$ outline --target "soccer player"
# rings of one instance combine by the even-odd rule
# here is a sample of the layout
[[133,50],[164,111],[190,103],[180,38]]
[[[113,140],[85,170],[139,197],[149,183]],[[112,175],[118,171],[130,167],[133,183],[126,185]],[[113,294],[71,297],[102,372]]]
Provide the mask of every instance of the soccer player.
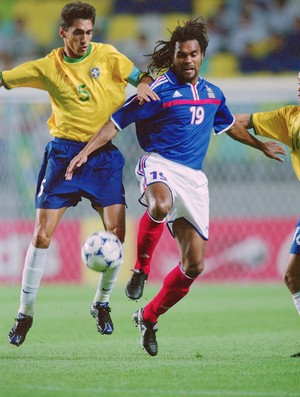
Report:
[[[49,130],[54,139],[48,143],[38,178],[36,194],[36,216],[34,232],[26,256],[22,278],[20,305],[16,321],[8,335],[9,343],[20,346],[24,341],[33,321],[34,305],[46,263],[46,257],[53,233],[67,208],[78,204],[82,197],[86,197],[102,219],[105,229],[115,233],[123,243],[125,231],[125,203],[124,190],[122,182],[123,156],[110,141],[92,156],[90,163],[71,182],[65,180],[66,167],[69,162],[109,118],[110,114],[117,110],[125,102],[125,88],[128,82],[138,87],[138,96],[141,102],[158,99],[148,85],[152,80],[148,74],[143,73],[125,56],[117,51],[112,45],[91,42],[96,14],[95,8],[88,4],[77,1],[63,6],[59,34],[65,46],[55,49],[46,57],[22,64],[9,71],[3,71],[0,75],[0,86],[10,89],[17,87],[31,87],[48,91],[52,108],[52,114],[48,121]],[[109,297],[121,266],[102,274],[91,308],[91,314],[96,320],[98,332],[109,335],[113,333],[113,325],[110,315]]]
[[136,130],[139,143],[147,154],[141,157],[136,168],[136,173],[141,189],[141,203],[148,207],[140,222],[138,237],[138,255],[144,259],[136,265],[135,274],[140,274],[140,268],[148,275],[149,270],[149,260],[153,250],[159,239],[164,222],[166,221],[170,231],[177,241],[180,253],[180,261],[165,278],[161,290],[145,307],[133,314],[133,318],[141,333],[141,346],[153,357],[159,352],[156,337],[158,317],[166,312],[188,293],[190,287],[203,270],[209,223],[209,200],[207,179],[202,170],[202,164],[208,148],[212,130],[218,135],[225,132],[234,139],[258,149],[269,157],[282,161],[275,153],[283,153],[284,149],[274,142],[263,143],[250,134],[241,124],[235,122],[234,117],[227,107],[225,97],[220,89],[199,76],[200,69],[208,42],[206,27],[202,20],[196,18],[176,27],[172,33],[170,41],[159,41],[152,55],[152,60],[149,68],[154,72],[166,71],[151,84],[151,88],[156,92],[160,99],[156,101],[147,102],[141,107],[136,96],[129,98],[123,107],[113,114],[111,118],[71,162],[67,170],[66,177],[69,181],[80,172],[77,168],[90,161],[93,151],[105,144],[122,129],[132,123],[136,123]]
[[[290,153],[293,167],[297,177],[300,181],[300,111],[299,106],[295,105],[285,106],[273,111],[255,113],[251,114],[238,114],[234,116],[248,129],[253,127],[255,134],[266,137],[278,140],[286,145],[290,148]],[[288,261],[284,276],[284,280],[287,287],[291,293],[293,301],[300,316],[300,219],[296,226],[294,237],[292,242]],[[298,74],[298,101],[300,104],[300,71]],[[291,357],[300,357],[300,353],[296,353]]]

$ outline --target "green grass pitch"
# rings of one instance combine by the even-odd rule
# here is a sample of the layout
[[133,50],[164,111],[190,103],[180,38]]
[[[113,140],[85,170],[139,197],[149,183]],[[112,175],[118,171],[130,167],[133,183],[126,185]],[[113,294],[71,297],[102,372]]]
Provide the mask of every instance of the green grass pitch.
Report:
[[35,320],[24,344],[18,348],[7,343],[7,334],[13,324],[18,306],[19,286],[1,286],[0,361],[0,397],[87,397],[91,396],[120,397],[199,397],[300,397],[300,358],[289,358],[292,353],[300,352],[300,319],[294,307],[289,293],[284,285],[229,285],[199,284],[192,286],[190,293],[170,311],[160,318],[157,336],[160,351],[156,357],[151,357],[143,352],[139,344],[139,333],[131,319],[131,314],[149,300],[158,289],[156,285],[147,285],[144,296],[138,303],[126,300],[123,286],[116,287],[111,298],[112,315],[116,332],[111,336],[103,336],[97,333],[95,321],[89,314],[89,306],[94,293],[95,286],[56,286],[42,285],[36,305]]

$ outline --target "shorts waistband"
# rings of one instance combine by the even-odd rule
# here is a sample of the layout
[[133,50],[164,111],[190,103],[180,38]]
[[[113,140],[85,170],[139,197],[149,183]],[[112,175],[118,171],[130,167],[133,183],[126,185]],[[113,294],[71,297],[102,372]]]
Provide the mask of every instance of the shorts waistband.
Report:
[[82,148],[85,146],[86,146],[87,142],[76,141],[63,138],[54,137],[54,141],[61,144],[70,145],[75,147]]

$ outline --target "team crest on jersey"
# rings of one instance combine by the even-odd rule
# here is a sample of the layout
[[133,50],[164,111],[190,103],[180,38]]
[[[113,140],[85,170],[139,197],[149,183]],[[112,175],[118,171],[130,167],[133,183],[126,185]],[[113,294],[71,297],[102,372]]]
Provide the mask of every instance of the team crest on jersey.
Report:
[[92,78],[98,79],[100,75],[100,69],[97,67],[92,67],[90,70],[90,74]]
[[213,91],[209,86],[205,85],[205,87],[207,91],[208,97],[211,98],[215,98],[215,95]]

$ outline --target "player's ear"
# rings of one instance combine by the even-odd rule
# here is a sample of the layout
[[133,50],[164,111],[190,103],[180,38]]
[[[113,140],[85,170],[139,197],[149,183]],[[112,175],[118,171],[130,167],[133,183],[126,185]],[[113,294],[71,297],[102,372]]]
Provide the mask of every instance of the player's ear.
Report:
[[65,30],[61,27],[59,27],[59,37],[61,38],[65,38],[65,34],[66,34]]

